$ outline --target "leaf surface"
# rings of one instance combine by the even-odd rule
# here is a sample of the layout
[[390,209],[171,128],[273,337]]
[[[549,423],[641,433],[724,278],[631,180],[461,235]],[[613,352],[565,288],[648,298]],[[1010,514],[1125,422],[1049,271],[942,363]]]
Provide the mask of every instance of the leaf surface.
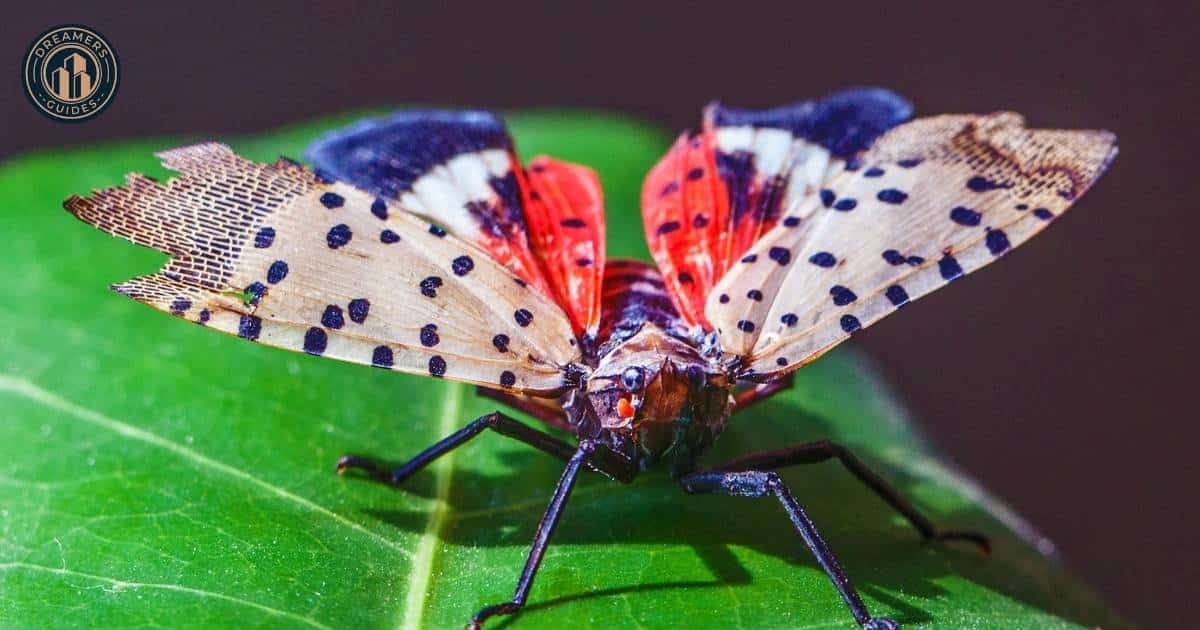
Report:
[[[496,436],[485,435],[396,490],[331,474],[333,462],[346,451],[401,461],[493,406],[466,387],[268,349],[189,325],[108,292],[108,284],[158,269],[162,255],[118,241],[78,223],[59,207],[66,195],[117,184],[129,170],[164,177],[151,152],[195,139],[174,137],[23,156],[0,166],[0,278],[0,577],[0,626],[460,627],[476,608],[509,598],[534,529],[562,466],[555,461]],[[921,544],[916,533],[833,462],[785,473],[874,611],[915,627],[1057,627],[1121,625],[1093,594],[1011,532],[1021,521],[975,485],[939,462],[870,369],[851,352],[839,351],[800,372],[795,389],[736,418],[709,460],[829,436],[850,445],[942,525],[986,530],[996,542],[990,561],[966,549]],[[850,616],[773,501],[687,496],[658,473],[625,487],[595,477],[581,480],[538,578],[528,610],[505,627],[851,627]],[[646,256],[637,207],[642,176],[669,144],[667,136],[644,125],[589,112],[518,114],[509,118],[521,155],[547,154],[593,166],[602,178],[609,217],[609,256]],[[257,161],[298,154],[317,133],[348,121],[342,116],[231,144]]]

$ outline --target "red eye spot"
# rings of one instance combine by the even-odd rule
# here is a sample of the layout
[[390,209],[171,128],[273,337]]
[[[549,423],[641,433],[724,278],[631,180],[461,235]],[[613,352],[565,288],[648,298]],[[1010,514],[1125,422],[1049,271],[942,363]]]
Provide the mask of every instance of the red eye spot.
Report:
[[635,416],[636,411],[633,406],[627,398],[620,398],[617,404],[617,412],[620,417],[624,419],[629,419]]

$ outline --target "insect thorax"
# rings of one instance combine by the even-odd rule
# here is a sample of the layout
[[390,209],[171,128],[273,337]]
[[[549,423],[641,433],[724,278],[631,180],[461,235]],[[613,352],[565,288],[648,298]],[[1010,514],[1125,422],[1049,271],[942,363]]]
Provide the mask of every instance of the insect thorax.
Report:
[[568,411],[579,435],[605,440],[646,468],[662,461],[668,461],[674,474],[683,474],[691,470],[697,457],[709,447],[722,430],[731,410],[731,388],[726,376],[690,344],[647,322],[634,335],[614,346],[601,357]]

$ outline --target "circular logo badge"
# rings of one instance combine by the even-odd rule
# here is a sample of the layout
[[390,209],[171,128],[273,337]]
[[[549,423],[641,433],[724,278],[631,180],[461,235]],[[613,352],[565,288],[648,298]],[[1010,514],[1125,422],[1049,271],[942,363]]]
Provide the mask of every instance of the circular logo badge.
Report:
[[29,47],[24,60],[23,77],[27,96],[37,109],[51,119],[64,122],[80,122],[93,118],[110,105],[118,87],[119,67],[116,53],[108,41],[93,29],[78,25],[62,25],[53,28],[40,35]]

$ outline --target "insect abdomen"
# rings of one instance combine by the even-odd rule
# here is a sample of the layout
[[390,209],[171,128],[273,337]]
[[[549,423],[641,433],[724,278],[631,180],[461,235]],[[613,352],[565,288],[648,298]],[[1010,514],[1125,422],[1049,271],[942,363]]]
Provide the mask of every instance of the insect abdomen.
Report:
[[625,259],[609,260],[605,273],[602,292],[601,327],[598,338],[599,355],[603,356],[615,346],[636,334],[649,321],[665,331],[684,333],[686,327],[667,294],[661,275],[653,265],[640,261]]

